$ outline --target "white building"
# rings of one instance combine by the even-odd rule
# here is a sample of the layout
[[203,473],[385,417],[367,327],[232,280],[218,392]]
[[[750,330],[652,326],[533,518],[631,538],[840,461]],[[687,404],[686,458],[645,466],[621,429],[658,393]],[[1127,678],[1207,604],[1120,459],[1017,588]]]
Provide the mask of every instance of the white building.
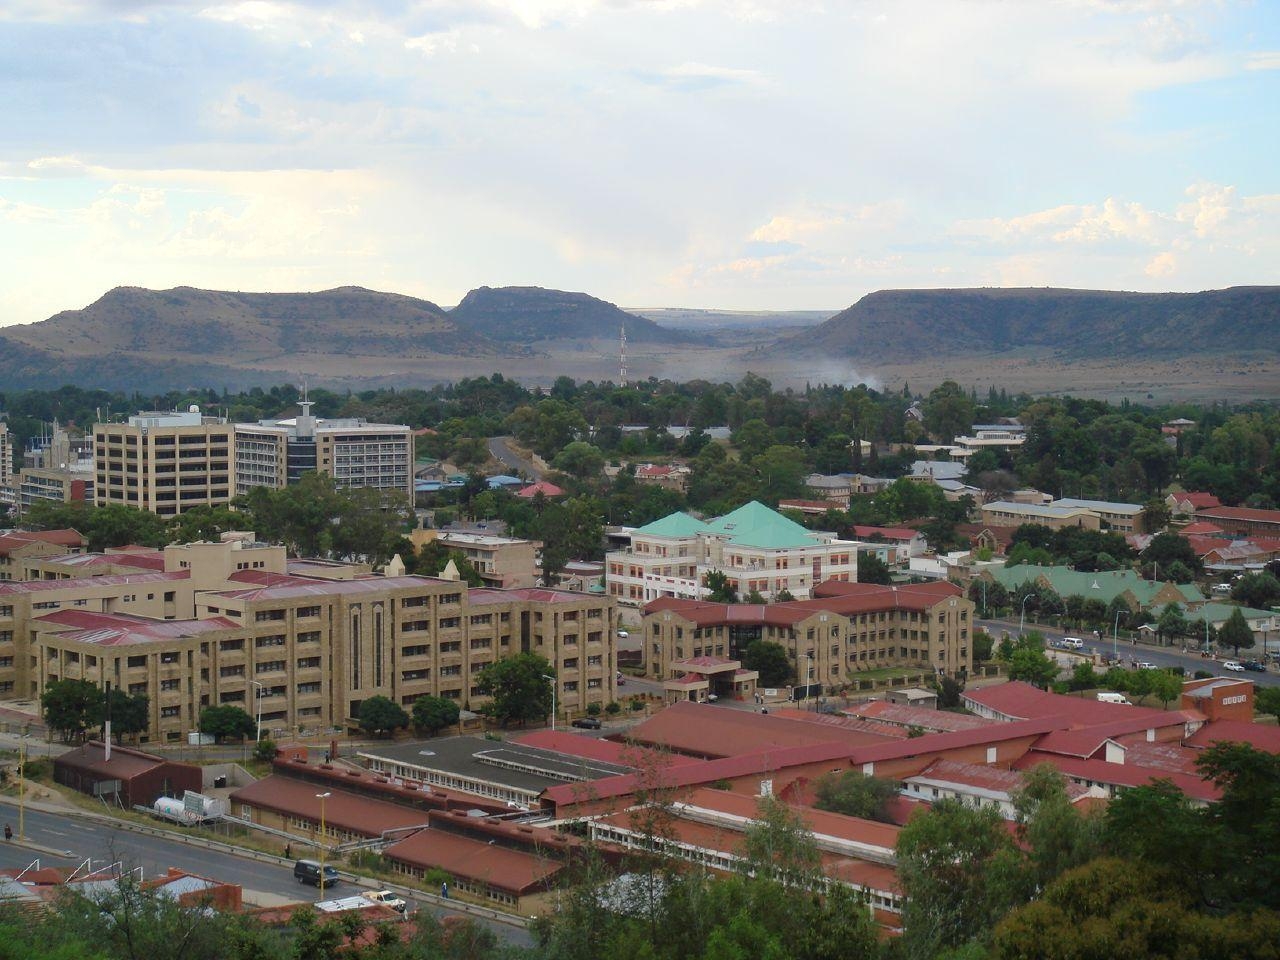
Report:
[[235,425],[236,494],[243,494],[255,487],[264,486],[279,489],[296,482],[304,472],[315,471],[330,475],[340,487],[366,487],[404,492],[409,498],[413,496],[413,450],[412,431],[408,425],[369,423],[362,419],[321,419],[310,414],[311,401],[300,402],[302,414],[294,418]]
[[742,597],[754,590],[769,601],[785,588],[796,600],[809,598],[814,584],[833,579],[856,582],[856,552],[863,543],[839,540],[833,532],[812,531],[755,501],[721,517],[704,522],[684,513],[675,513],[632,531],[630,548],[606,554],[606,587],[609,595],[624,604],[641,605],[661,597],[704,599],[709,591],[703,585],[704,576],[713,571],[725,573],[730,587]]

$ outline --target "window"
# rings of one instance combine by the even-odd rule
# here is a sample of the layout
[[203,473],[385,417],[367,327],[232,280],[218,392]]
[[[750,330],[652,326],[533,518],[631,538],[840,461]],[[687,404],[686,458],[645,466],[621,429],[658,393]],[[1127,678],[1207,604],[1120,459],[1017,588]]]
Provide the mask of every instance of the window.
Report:
[[128,693],[131,695],[146,695],[148,688],[148,684],[144,682],[142,683],[136,683],[128,685]]
[[440,667],[439,674],[442,677],[449,677],[460,676],[462,672],[462,668],[461,665],[448,665]]
[[439,625],[441,629],[457,628],[460,624],[460,618],[454,617],[447,618],[440,618]]
[[298,683],[297,688],[297,693],[301,695],[312,694],[316,694],[321,692],[322,684],[317,682]]
[[428,655],[430,651],[430,645],[426,644],[405,646],[402,650],[402,655],[407,657],[414,656]]
[[165,679],[160,681],[160,688],[161,692],[167,692],[178,691],[181,686],[181,681],[178,679]]
[[308,631],[297,633],[296,638],[298,643],[319,643],[321,636],[320,631]]
[[219,676],[223,678],[234,677],[243,677],[245,673],[245,668],[242,664],[237,666],[225,666],[220,668]]
[[285,637],[282,635],[271,635],[273,636],[258,637],[255,641],[255,647],[258,649],[285,645]]
[[146,656],[129,656],[127,659],[127,668],[138,668],[145,667],[147,663],[147,659]]
[[573,658],[568,658],[564,660],[564,669],[571,670],[575,670],[578,668],[579,660],[576,656]]
[[170,718],[179,717],[181,714],[181,706],[167,706],[161,708],[160,713],[161,718]]
[[270,672],[282,671],[285,670],[286,665],[285,661],[265,661],[257,664],[254,671],[259,674]]
[[180,653],[176,651],[171,651],[169,652],[162,652],[160,655],[160,664],[175,664],[180,662]]
[[320,606],[313,606],[301,607],[297,609],[296,614],[297,618],[312,618],[320,616]]
[[297,661],[297,669],[315,669],[321,667],[321,657],[311,657],[299,658]]
[[225,640],[220,643],[220,651],[225,652],[240,651],[244,649],[244,639],[236,639],[234,640]]

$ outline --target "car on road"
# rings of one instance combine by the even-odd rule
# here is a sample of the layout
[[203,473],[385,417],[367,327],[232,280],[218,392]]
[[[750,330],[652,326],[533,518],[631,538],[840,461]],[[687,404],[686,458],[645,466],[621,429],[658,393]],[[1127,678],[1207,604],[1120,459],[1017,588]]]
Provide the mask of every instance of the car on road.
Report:
[[630,637],[629,631],[623,629],[619,629],[616,634],[618,638],[626,639]]
[[1244,672],[1245,668],[1240,662],[1227,660],[1229,661],[1224,661],[1222,665],[1224,669],[1235,672]]
[[1068,649],[1079,650],[1083,648],[1084,644],[1082,639],[1074,637],[1063,637],[1061,641],[1061,646]]
[[621,671],[617,671],[615,681],[617,686],[626,686],[626,680],[624,675]]
[[1141,661],[1136,663],[1136,668],[1145,670],[1156,669],[1156,665],[1154,663],[1146,661]]
[[310,883],[319,887],[322,874],[325,888],[329,888],[339,883],[339,877],[336,869],[332,866],[327,864],[322,867],[318,861],[307,859],[297,860],[294,867],[294,875],[299,883]]
[[1256,660],[1249,660],[1242,663],[1244,670],[1255,672],[1266,672],[1266,665]]
[[406,901],[390,890],[381,890],[379,891],[365,891],[361,895],[369,901],[387,906],[403,914],[407,909],[408,905]]
[[584,717],[572,720],[572,726],[577,728],[597,730],[601,729],[602,725],[601,721],[597,718],[591,717]]

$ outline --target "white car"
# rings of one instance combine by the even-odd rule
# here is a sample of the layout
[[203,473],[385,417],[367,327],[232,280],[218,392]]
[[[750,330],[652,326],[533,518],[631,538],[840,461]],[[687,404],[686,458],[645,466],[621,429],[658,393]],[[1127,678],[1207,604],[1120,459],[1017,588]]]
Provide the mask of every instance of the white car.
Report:
[[1223,661],[1223,667],[1224,669],[1236,672],[1244,672],[1244,668],[1243,665],[1235,661]]
[[362,896],[366,899],[376,903],[382,904],[402,913],[406,911],[407,907],[407,902],[393,892],[388,890],[382,890],[380,891],[369,891],[363,892]]

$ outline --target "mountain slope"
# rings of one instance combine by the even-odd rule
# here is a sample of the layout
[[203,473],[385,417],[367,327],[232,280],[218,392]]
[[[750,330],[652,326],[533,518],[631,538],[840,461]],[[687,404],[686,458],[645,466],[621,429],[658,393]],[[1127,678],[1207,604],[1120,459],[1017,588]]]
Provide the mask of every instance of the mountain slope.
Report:
[[790,356],[849,356],[866,360],[897,361],[932,355],[973,355],[1025,351],[1054,354],[1061,359],[1118,356],[1165,358],[1207,352],[1219,354],[1273,349],[1280,334],[1280,287],[1236,287],[1219,291],[1156,294],[1058,289],[995,289],[890,290],[874,292],[815,328],[783,338],[772,348]]
[[696,339],[686,334],[662,327],[647,318],[625,312],[615,305],[588,295],[533,287],[480,287],[470,292],[447,316],[462,328],[497,341],[523,343],[551,340],[617,339],[624,325],[628,341],[662,343],[685,343]]

